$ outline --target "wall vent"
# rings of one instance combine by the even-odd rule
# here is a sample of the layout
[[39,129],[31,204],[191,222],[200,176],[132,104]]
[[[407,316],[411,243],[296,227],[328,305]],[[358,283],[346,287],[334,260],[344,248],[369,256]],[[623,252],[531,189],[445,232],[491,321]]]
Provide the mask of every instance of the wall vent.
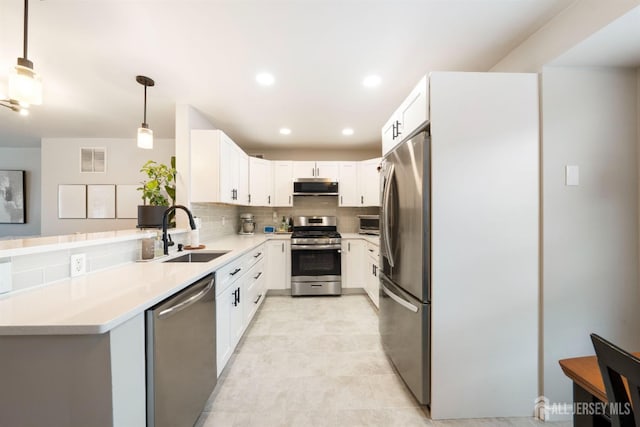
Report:
[[81,172],[86,173],[102,173],[106,172],[106,147],[93,147],[89,148],[80,148]]

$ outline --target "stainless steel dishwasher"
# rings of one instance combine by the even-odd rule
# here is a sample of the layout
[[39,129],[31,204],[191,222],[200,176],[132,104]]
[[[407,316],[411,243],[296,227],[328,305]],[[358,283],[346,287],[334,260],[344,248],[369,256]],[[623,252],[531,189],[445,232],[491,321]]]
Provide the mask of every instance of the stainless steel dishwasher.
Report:
[[147,427],[190,427],[194,425],[217,381],[216,364],[216,350],[215,275],[211,274],[199,280],[182,291],[146,311],[146,345]]

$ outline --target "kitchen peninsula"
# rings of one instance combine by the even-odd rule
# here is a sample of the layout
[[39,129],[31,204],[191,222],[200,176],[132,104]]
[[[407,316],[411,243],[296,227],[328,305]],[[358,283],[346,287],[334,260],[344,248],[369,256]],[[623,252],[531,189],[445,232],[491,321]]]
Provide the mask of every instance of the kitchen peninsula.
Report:
[[[204,263],[165,263],[166,257],[145,263],[129,262],[75,277],[0,296],[0,374],[4,380],[0,390],[0,425],[40,425],[45,418],[48,426],[81,426],[145,425],[145,335],[144,314],[146,310],[214,271],[222,273],[226,267],[253,255],[267,239],[276,239],[282,236],[231,236],[212,242],[206,242],[207,249],[229,252],[211,261]],[[149,233],[132,231],[115,233],[96,240],[67,241],[61,244],[66,249],[83,246],[85,250],[97,250],[89,245],[109,245],[127,243],[139,246],[139,240]],[[24,245],[7,241],[0,250],[0,258],[12,257],[13,263],[20,264],[20,258],[30,256],[51,257],[61,246]]]

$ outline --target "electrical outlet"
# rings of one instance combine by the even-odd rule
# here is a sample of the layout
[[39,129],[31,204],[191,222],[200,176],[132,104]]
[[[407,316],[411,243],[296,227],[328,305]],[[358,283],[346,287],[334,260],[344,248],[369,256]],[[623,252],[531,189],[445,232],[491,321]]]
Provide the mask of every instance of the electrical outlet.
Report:
[[70,273],[71,277],[73,277],[81,275],[86,274],[86,254],[82,253],[76,254],[71,255],[70,262],[70,266],[71,270]]

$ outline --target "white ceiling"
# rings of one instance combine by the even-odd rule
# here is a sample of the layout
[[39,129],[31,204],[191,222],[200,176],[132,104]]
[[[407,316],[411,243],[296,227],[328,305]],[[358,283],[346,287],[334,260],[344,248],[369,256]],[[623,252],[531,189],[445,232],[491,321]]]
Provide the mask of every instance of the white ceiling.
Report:
[[[156,86],[148,89],[148,122],[158,138],[174,138],[174,105],[189,104],[201,111],[244,148],[372,148],[379,144],[379,128],[421,76],[432,70],[485,71],[575,0],[137,0],[30,0],[29,57],[43,78],[44,102],[25,119],[7,109],[0,110],[0,146],[39,145],[40,137],[102,137],[133,138],[142,119],[143,89],[134,79],[140,73],[156,80]],[[1,0],[0,5],[0,93],[22,49],[22,0]],[[269,88],[255,84],[255,73],[265,70],[274,74],[277,82]],[[360,84],[365,75],[377,72],[383,81],[376,89],[366,89]],[[341,129],[348,126],[356,131],[352,137],[342,136]],[[282,126],[292,129],[291,135],[283,136],[277,132]]]
[[614,67],[640,67],[640,8],[639,6],[595,33],[554,60],[550,65],[563,66]]

